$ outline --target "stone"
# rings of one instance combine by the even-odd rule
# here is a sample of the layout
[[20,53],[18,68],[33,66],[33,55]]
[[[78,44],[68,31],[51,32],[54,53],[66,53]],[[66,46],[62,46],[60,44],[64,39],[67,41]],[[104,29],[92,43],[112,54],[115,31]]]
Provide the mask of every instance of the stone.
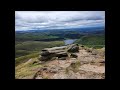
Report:
[[[47,61],[47,60],[55,60],[56,58],[53,57],[56,57],[59,58],[60,60],[66,60],[66,57],[68,57],[68,52],[74,53],[74,52],[79,52],[79,45],[77,44],[68,45],[69,46],[53,47],[53,48],[46,48],[41,51],[41,55],[40,57],[39,60],[41,60],[41,61]],[[71,57],[73,57],[73,58],[77,58],[77,55],[76,54],[71,54]],[[68,52],[67,51],[68,51]]]
[[39,59],[42,61],[47,61],[51,59],[53,57],[47,56],[43,56]]
[[76,44],[72,44],[74,45],[69,46],[67,51],[70,52],[79,52],[79,46]]
[[82,44],[81,47],[84,47]]
[[60,57],[62,58],[57,58],[60,60],[66,60],[66,57]]
[[50,54],[48,51],[42,51],[41,54],[41,56],[46,56]]
[[59,58],[63,57],[67,57],[69,55],[65,52],[61,52],[63,53],[56,53],[56,56]]
[[87,52],[92,53],[92,48],[88,48],[87,51]]
[[73,53],[71,53],[70,57],[73,58],[77,58],[78,57],[77,54]]

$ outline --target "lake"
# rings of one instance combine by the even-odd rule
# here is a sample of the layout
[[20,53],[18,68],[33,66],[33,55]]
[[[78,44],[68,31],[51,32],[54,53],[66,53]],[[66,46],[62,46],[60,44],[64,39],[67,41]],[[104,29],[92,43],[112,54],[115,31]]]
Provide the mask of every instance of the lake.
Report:
[[74,43],[77,39],[66,39],[68,40],[64,40],[65,44],[66,45]]

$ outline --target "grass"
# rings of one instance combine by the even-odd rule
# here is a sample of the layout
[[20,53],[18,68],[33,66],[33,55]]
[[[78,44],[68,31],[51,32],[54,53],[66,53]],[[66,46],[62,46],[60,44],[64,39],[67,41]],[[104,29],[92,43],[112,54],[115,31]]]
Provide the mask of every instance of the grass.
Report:
[[48,42],[38,41],[28,41],[20,43],[15,46],[15,58],[16,56],[15,61],[15,65],[17,65],[30,59],[30,58],[34,58],[39,56],[39,52],[44,48],[50,48],[51,47],[64,45],[64,42],[62,41],[52,41]]
[[84,45],[87,46],[88,48],[99,49],[105,47],[105,45]]
[[47,42],[39,41],[26,41],[19,44],[16,44],[15,47],[15,56],[16,58],[22,56],[29,55],[27,54],[35,53],[43,49],[43,48],[47,48],[52,47],[64,45],[64,42],[62,41],[51,41]]
[[34,58],[39,56],[39,53],[34,53],[32,54],[28,54],[30,55],[23,56],[16,58],[15,59],[15,64],[17,67],[17,65],[22,63],[25,62],[31,58]]
[[32,79],[32,78],[36,72],[38,69],[39,71],[39,68],[43,65],[38,64],[34,64],[32,63],[39,60],[36,58],[32,58],[32,60],[25,63],[19,64],[19,65],[15,67],[15,78],[18,79],[24,79],[22,78]]
[[[83,45],[84,47],[82,48],[88,49],[89,48],[94,49],[98,49],[105,48],[105,45]],[[79,44],[80,47],[82,44]]]

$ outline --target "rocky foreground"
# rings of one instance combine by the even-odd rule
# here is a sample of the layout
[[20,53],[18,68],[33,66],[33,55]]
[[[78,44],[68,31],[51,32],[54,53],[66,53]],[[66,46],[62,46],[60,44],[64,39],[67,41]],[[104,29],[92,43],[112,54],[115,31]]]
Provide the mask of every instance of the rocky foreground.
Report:
[[[52,57],[50,60],[46,59],[44,61],[42,57],[42,60],[35,59],[31,59],[25,63],[16,67],[16,78],[21,79],[105,79],[105,48],[99,49],[93,49],[79,46],[79,50],[77,52],[71,53],[67,53],[67,57],[66,55],[65,58],[59,57],[61,58],[56,57],[56,54],[53,59]],[[29,73],[26,73],[27,72]]]

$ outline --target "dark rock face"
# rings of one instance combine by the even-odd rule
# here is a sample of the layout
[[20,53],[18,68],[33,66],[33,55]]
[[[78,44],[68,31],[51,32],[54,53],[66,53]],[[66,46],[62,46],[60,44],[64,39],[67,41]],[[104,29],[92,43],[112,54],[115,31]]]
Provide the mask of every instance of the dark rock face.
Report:
[[65,52],[61,53],[57,53],[56,56],[59,58],[63,57],[67,57],[69,55]]
[[53,59],[55,57],[61,58],[66,57],[68,57],[68,54],[65,52],[61,52],[63,53],[51,53],[48,55],[41,55],[40,59],[41,61],[45,61]]
[[84,47],[82,44],[81,47]]
[[39,60],[44,61],[50,60],[52,57],[48,56],[41,56]]
[[57,58],[60,60],[66,60],[66,57],[60,57],[62,58]]
[[74,52],[72,53],[76,52],[79,52],[79,46],[76,44],[74,44],[69,47],[68,48],[68,52]]
[[50,54],[48,51],[42,51],[41,54],[41,56],[46,56]]
[[77,54],[73,53],[69,56],[72,58],[77,58],[78,57]]

